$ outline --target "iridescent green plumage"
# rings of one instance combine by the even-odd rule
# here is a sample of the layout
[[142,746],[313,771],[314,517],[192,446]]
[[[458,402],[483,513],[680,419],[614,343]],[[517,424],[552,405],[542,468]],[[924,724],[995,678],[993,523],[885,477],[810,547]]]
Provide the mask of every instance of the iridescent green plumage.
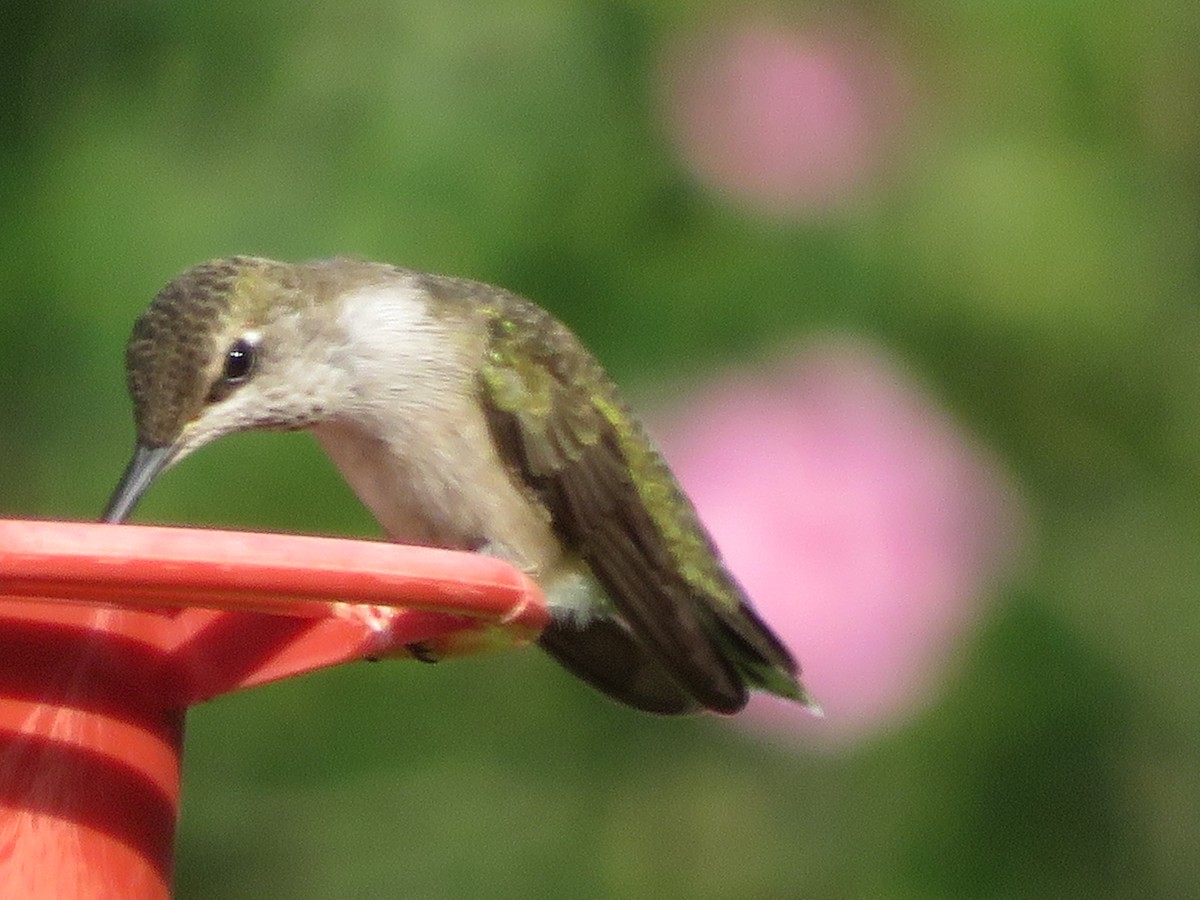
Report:
[[[582,558],[611,599],[615,615],[627,624],[632,639],[650,648],[660,663],[694,700],[711,709],[732,713],[745,704],[747,684],[807,703],[793,658],[750,608],[739,586],[729,575],[687,497],[606,374],[567,328],[540,308],[516,297],[490,313],[490,341],[481,376],[498,446],[520,478],[531,485],[549,511],[563,544]],[[587,625],[552,637],[550,650],[575,669],[585,668],[589,659]],[[611,653],[612,626],[605,626],[602,648]]]

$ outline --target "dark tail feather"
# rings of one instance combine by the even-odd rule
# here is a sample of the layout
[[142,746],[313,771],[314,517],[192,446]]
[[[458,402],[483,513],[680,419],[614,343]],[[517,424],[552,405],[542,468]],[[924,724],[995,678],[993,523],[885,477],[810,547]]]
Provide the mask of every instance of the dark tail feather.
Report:
[[735,611],[714,614],[713,633],[726,659],[730,660],[744,681],[750,686],[802,704],[818,717],[824,716],[820,706],[809,694],[800,679],[800,668],[791,653],[748,603],[742,603]]
[[661,715],[676,715],[698,711],[700,705],[673,680],[633,637],[625,625],[614,619],[593,619],[582,626],[568,620],[551,622],[539,639],[540,646],[571,673],[617,701],[640,710]]

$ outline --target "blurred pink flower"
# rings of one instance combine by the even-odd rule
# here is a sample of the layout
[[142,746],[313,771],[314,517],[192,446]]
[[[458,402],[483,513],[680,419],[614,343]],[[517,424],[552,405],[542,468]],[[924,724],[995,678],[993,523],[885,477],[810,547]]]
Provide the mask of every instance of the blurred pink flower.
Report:
[[768,697],[756,697],[748,714],[753,721],[795,727],[838,744],[857,739],[901,719],[929,696],[936,677],[977,615],[984,593],[1016,551],[1022,506],[1012,484],[883,351],[861,342],[837,339],[814,346],[771,375],[733,377],[710,386],[656,429],[662,449],[695,503],[730,566],[766,619],[776,627],[802,663],[805,682],[826,711],[825,720],[814,720],[799,707]]
[[686,163],[708,185],[772,214],[805,215],[842,204],[879,170],[909,101],[908,82],[895,53],[864,27],[856,29],[847,24],[825,31],[807,31],[754,19],[715,29],[703,37],[687,39],[667,53],[664,76],[667,123]]

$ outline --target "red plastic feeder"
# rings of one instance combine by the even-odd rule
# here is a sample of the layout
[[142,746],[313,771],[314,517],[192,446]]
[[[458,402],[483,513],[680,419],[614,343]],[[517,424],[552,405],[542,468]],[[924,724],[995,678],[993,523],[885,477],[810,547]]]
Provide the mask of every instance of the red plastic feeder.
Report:
[[350,660],[431,653],[440,658],[523,644],[535,639],[548,620],[542,593],[530,579],[504,562],[475,554],[349,539],[122,525],[0,520],[0,897],[21,898],[155,900],[169,897],[178,811],[184,714],[188,706],[215,696]]

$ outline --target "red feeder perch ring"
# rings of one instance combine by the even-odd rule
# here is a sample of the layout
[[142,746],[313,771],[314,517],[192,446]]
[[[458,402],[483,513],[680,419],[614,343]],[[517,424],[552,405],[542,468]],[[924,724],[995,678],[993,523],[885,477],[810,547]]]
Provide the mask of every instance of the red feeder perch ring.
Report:
[[529,643],[548,622],[544,599],[533,581],[504,562],[475,554],[334,538],[120,525],[0,520],[0,896],[7,898],[123,898],[133,900],[169,897],[178,802],[184,713],[189,705],[228,692],[355,659],[430,653],[440,658]]

